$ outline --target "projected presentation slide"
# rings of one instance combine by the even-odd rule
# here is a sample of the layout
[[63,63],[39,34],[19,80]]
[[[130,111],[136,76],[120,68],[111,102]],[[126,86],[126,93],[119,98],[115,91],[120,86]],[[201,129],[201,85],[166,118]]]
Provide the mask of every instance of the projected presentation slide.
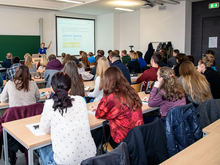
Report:
[[80,19],[70,18],[60,17],[56,17],[57,21],[57,48],[57,54],[59,57],[63,53],[64,53],[72,55],[79,55],[79,51],[92,52],[94,53],[95,39],[94,26],[95,22],[94,20]]

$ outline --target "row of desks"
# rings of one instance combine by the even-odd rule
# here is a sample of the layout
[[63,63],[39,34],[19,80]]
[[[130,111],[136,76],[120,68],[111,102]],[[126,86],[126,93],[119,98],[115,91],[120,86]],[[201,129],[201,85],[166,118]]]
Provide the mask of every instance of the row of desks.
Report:
[[[41,136],[36,136],[32,134],[26,126],[26,125],[40,122],[41,115],[37,115],[39,116],[35,116],[31,117],[2,124],[3,128],[4,126],[3,133],[4,137],[4,141],[5,154],[8,154],[7,153],[7,142],[7,137],[7,133],[8,133],[12,136],[25,147],[28,151],[29,161],[29,165],[33,165],[33,150],[51,144],[51,139],[50,134],[45,135]],[[89,122],[91,130],[98,128],[102,126],[103,119],[97,119],[94,115],[90,114],[88,114]],[[150,107],[146,104],[143,104],[142,109],[143,113],[147,113],[155,110],[159,108],[157,107]],[[95,101],[97,102],[87,104],[87,109],[89,110],[90,105],[98,105],[99,101]],[[140,98],[142,99],[147,95],[143,92],[139,93]],[[5,164],[7,164],[8,160],[8,159],[7,155],[6,156]]]

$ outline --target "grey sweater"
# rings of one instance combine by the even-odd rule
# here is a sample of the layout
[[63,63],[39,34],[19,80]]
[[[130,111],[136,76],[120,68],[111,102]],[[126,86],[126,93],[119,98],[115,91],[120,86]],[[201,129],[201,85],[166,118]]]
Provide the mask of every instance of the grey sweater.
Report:
[[16,89],[15,84],[15,83],[10,80],[6,83],[6,84],[3,91],[1,95],[1,101],[2,103],[6,103],[9,102],[9,107],[13,107],[20,106],[30,105],[35,103],[40,99],[40,95],[38,87],[35,81],[29,81],[29,89],[31,89],[27,92],[24,92],[24,89],[20,90],[20,91]]

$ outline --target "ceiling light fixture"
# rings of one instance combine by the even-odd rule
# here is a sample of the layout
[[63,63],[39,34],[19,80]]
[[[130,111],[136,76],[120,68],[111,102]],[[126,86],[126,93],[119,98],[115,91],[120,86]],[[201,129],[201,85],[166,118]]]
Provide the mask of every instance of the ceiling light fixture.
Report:
[[57,0],[55,1],[59,1],[71,3],[79,3],[77,4],[86,3],[82,1],[78,1],[66,0]]
[[134,2],[124,1],[114,1],[114,4],[126,6],[132,6],[136,4]]
[[115,9],[117,10],[130,11],[135,11],[133,9],[129,9],[116,7]]

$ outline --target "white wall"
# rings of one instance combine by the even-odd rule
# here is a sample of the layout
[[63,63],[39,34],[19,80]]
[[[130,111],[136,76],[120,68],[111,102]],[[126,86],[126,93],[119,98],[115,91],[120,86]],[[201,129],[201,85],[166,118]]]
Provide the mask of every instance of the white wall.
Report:
[[175,49],[179,49],[181,52],[185,52],[185,12],[186,12],[185,8],[186,2],[181,0],[181,4],[177,5],[167,5],[166,3],[166,10],[159,11],[159,10],[158,6],[154,7],[150,9],[146,9],[142,8],[140,11],[140,48],[144,53],[147,49],[147,47],[150,42],[171,41],[172,41],[172,44]]
[[[39,18],[43,18],[43,40],[46,44],[46,47],[52,39],[53,44],[52,42],[51,48],[47,50],[47,55],[52,54],[56,54],[56,41],[55,20],[55,15],[60,16],[74,17],[87,18],[91,18],[95,20],[96,16],[85,15],[66,13],[59,12],[48,10],[33,9],[16,7],[17,8],[13,7],[0,6],[0,16],[1,14],[0,20],[1,24],[0,29],[0,35],[39,35],[39,24],[38,22]],[[40,42],[39,44],[39,49],[40,47]],[[38,50],[36,50],[37,54]]]
[[113,50],[114,48],[114,14],[112,13],[113,14],[108,14],[97,16],[96,23],[96,52],[99,49],[101,49],[105,51],[105,55],[107,58],[108,54],[108,50]]
[[133,50],[140,50],[140,11],[136,11],[134,12],[130,12],[124,13],[120,15],[120,50],[126,49],[124,50],[130,51],[130,50],[129,46],[132,45],[134,46]]

